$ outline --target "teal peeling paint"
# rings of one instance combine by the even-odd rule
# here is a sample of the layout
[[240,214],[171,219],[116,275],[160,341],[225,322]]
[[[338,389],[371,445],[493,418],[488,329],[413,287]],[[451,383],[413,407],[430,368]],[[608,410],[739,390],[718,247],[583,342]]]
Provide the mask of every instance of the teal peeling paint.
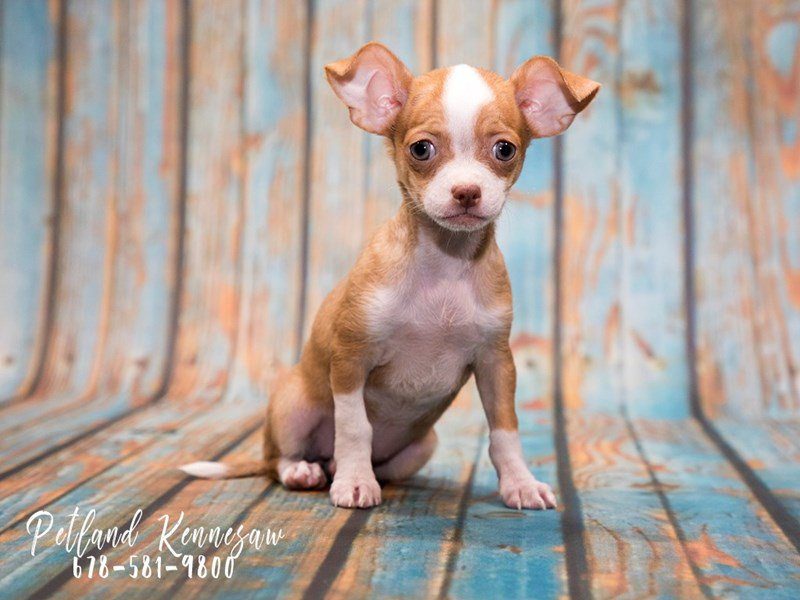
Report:
[[53,205],[52,192],[55,102],[54,87],[51,82],[55,58],[55,26],[51,21],[47,2],[43,0],[8,0],[0,3],[0,153],[0,402],[16,394],[25,380],[36,368],[36,339],[42,332],[47,284],[51,218]]

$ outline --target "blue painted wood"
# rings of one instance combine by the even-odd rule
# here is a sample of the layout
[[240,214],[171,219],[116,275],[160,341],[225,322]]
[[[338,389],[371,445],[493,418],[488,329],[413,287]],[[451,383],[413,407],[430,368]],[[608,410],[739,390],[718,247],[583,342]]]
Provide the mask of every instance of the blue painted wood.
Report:
[[175,279],[179,175],[180,13],[178,5],[142,0],[118,5],[98,1],[74,2],[67,6],[64,136],[64,176],[53,321],[41,382],[32,398],[2,410],[0,446],[6,454],[5,470],[46,451],[46,444],[59,444],[154,398],[164,385]]
[[[555,305],[554,288],[555,242],[554,228],[555,198],[554,141],[550,139],[533,140],[528,150],[524,167],[499,220],[497,230],[498,243],[503,253],[512,284],[514,315],[512,334],[512,345],[518,370],[526,382],[525,389],[517,391],[518,407],[532,403],[541,408],[549,408],[551,404],[553,373],[553,335]],[[547,3],[531,3],[515,0],[506,0],[495,5],[492,57],[494,71],[508,78],[519,65],[532,56],[540,54],[553,56],[555,51],[550,33],[553,26],[553,8]]]
[[[683,419],[689,415],[688,365],[686,351],[686,321],[683,282],[684,260],[682,241],[684,231],[681,180],[682,150],[680,146],[682,121],[681,88],[681,3],[676,1],[633,0],[625,3],[620,16],[620,46],[618,90],[612,90],[610,83],[603,92],[618,93],[620,115],[618,173],[618,237],[622,262],[619,266],[620,321],[618,331],[622,355],[622,397],[632,414],[649,418]],[[567,168],[565,176],[572,180],[573,172]]]
[[[691,512],[675,512],[657,477],[663,465],[653,462],[653,434],[628,414],[665,419],[661,436],[671,440],[664,445],[687,462],[687,467],[674,467],[681,481],[689,479],[699,459],[670,435],[685,426],[674,420],[689,414],[680,245],[682,218],[679,178],[681,125],[679,26],[681,22],[680,3],[636,1],[622,5],[608,2],[581,2],[565,14],[564,66],[606,84],[592,107],[576,120],[564,139],[564,242],[560,259],[564,299],[563,386],[567,408],[570,458],[583,512],[590,586],[597,596],[620,596],[648,589],[649,593],[680,596],[704,593],[704,571],[715,568],[685,549],[684,534],[699,535]],[[725,530],[714,527],[706,534],[714,543],[724,539]],[[738,516],[745,522],[762,525],[745,510]],[[709,502],[725,500],[705,491]]]
[[[497,494],[497,479],[495,471],[484,450],[478,463],[462,536],[463,544],[454,567],[450,595],[455,598],[481,598],[489,596],[513,597],[558,597],[567,593],[563,538],[559,511],[518,511],[506,508]],[[524,408],[519,413],[523,450],[531,471],[541,480],[552,484],[558,495],[552,435],[552,417],[547,409]],[[518,385],[518,394],[530,393],[535,380],[525,377],[523,372]]]
[[694,68],[694,167],[693,208],[696,226],[695,255],[698,370],[703,406],[708,414],[732,417],[793,416],[800,414],[800,381],[797,376],[800,347],[800,248],[797,241],[800,235],[796,217],[800,208],[800,166],[797,125],[800,120],[800,93],[797,82],[800,23],[798,2],[746,2],[740,11],[722,10],[725,3],[709,2],[696,6],[697,36],[692,60]]
[[[137,508],[147,509],[149,505],[171,489],[177,490],[179,485],[188,479],[174,467],[199,457],[213,457],[241,437],[258,420],[263,408],[256,404],[239,403],[236,407],[217,405],[207,410],[194,411],[195,417],[177,431],[175,435],[164,435],[159,442],[146,448],[144,452],[126,458],[79,487],[72,490],[48,504],[48,510],[61,518],[72,513],[75,507],[94,507],[98,512],[93,526],[103,528],[115,526],[122,527],[129,522]],[[52,538],[42,545],[34,558],[30,554],[30,539],[23,521],[0,534],[4,568],[0,577],[0,591],[13,594],[18,597],[31,595],[53,577],[71,569],[71,562],[62,546],[57,546]],[[156,520],[160,513],[142,524],[140,536],[150,538],[163,524]],[[119,441],[112,439],[107,441],[106,451]],[[135,430],[128,430],[128,435],[135,434]],[[112,578],[109,583],[120,583]]]
[[493,54],[492,41],[489,34],[493,29],[495,21],[492,11],[492,3],[483,1],[472,2],[466,11],[464,3],[454,0],[437,0],[437,20],[436,51],[437,67],[451,66],[462,63],[481,68],[492,69],[492,58]]
[[620,99],[615,91],[620,54],[620,46],[616,30],[620,16],[615,2],[608,0],[574,1],[563,15],[561,62],[566,69],[605,84],[588,109],[578,116],[563,137],[563,225],[559,264],[561,283],[561,382],[565,404],[569,409],[612,410],[624,400],[622,340],[620,336],[622,291],[620,286],[623,270],[621,236],[622,219],[617,171],[620,159],[619,141],[621,112]]
[[244,1],[238,0],[224,3],[198,0],[190,3],[188,121],[184,242],[181,301],[173,372],[168,397],[222,398],[230,380],[230,369],[235,357],[239,311],[241,306],[242,264],[241,242],[246,216],[243,210],[243,122],[242,99],[243,87]]
[[[80,486],[99,474],[124,460],[128,460],[163,439],[164,433],[172,429],[179,429],[207,407],[199,406],[188,406],[184,403],[174,402],[147,409],[130,416],[107,429],[50,454],[47,459],[37,462],[4,477],[0,482],[0,531],[7,529],[15,522],[46,506],[55,499]],[[17,465],[4,462],[4,470]]]
[[714,420],[714,425],[720,433],[739,453],[748,466],[764,483],[794,518],[800,521],[800,496],[797,483],[800,479],[800,422],[795,419],[762,419],[747,421],[723,417]]
[[309,240],[304,335],[309,331],[318,308],[324,298],[353,265],[364,243],[364,217],[366,192],[365,157],[368,145],[366,134],[350,122],[347,109],[333,93],[324,76],[324,65],[351,55],[370,38],[366,21],[367,7],[365,0],[327,0],[315,4],[315,20],[310,42],[311,62],[310,80],[312,103],[311,111],[312,131],[310,197],[308,220]]
[[565,11],[563,66],[605,84],[595,100],[564,135],[564,194],[563,243],[560,261],[562,283],[563,383],[567,406],[614,412],[622,403],[641,416],[679,419],[688,415],[688,371],[685,347],[686,328],[684,315],[681,188],[680,3],[636,1],[617,6],[611,1],[574,2],[573,9]]
[[[232,480],[217,482],[189,480],[166,502],[160,507],[153,518],[147,519],[141,528],[141,544],[137,544],[138,556],[162,556],[165,561],[167,553],[159,550],[159,535],[163,524],[154,517],[169,514],[173,524],[183,512],[184,526],[195,527],[238,527],[236,522],[240,513],[256,499],[267,500],[263,497],[270,487],[270,482],[261,477],[242,480]],[[78,597],[90,599],[102,599],[117,594],[119,583],[111,577],[102,581],[84,579],[68,581],[59,594],[67,597]],[[197,591],[180,591],[179,584],[185,578],[184,573],[167,575],[162,572],[162,577],[140,578],[135,587],[135,595],[140,598],[165,594],[196,595]],[[230,460],[260,446],[260,432],[254,432],[238,443],[225,455]],[[105,552],[110,564],[130,563],[130,549],[121,547]],[[197,557],[204,555],[209,562],[215,554],[227,555],[229,547],[223,546],[221,552],[213,553],[213,547],[200,549],[194,544],[184,550],[191,552]],[[203,594],[206,598],[216,582],[210,577],[200,580],[196,566],[194,576],[205,584]],[[235,569],[234,580],[244,588],[247,584],[240,569]],[[172,543],[177,551],[183,549],[179,536],[174,536]],[[271,526],[264,520],[258,527],[262,531]],[[222,588],[230,586],[230,580],[221,578]],[[240,412],[245,403],[239,403],[235,411]],[[173,476],[169,478],[173,483],[177,478]],[[264,548],[263,553],[267,554],[269,550]]]
[[174,218],[177,213],[178,143],[177,11],[157,2],[140,2],[116,6],[105,2],[75,1],[67,5],[67,81],[64,122],[64,185],[54,317],[40,395],[67,394],[86,400],[96,394],[113,396],[121,393],[135,403],[151,398],[163,384],[175,255]]
[[57,286],[54,291],[55,307],[42,382],[36,393],[83,395],[84,401],[94,390],[108,324],[108,299],[111,291],[115,243],[118,223],[115,212],[115,177],[117,166],[114,143],[118,128],[116,72],[121,68],[121,50],[115,41],[119,34],[111,5],[103,2],[75,1],[67,5],[67,64],[64,125],[64,186],[57,265]]
[[[462,550],[461,544],[456,541],[459,531],[458,515],[466,496],[473,493],[469,481],[476,457],[485,453],[485,426],[474,388],[470,386],[436,426],[439,442],[438,450],[423,470],[408,482],[383,487],[381,506],[371,512],[368,519],[353,540],[346,560],[330,585],[330,593],[337,597],[361,597],[368,594],[377,597],[434,597],[440,594],[454,567],[454,560]],[[496,490],[488,490],[495,503],[494,509],[498,510]]]
[[266,398],[271,380],[278,368],[294,361],[300,345],[298,328],[302,266],[304,177],[305,173],[306,108],[304,75],[308,48],[306,3],[274,0],[248,0],[245,6],[245,37],[242,139],[243,165],[243,221],[240,239],[241,287],[233,364],[230,368],[229,398]]
[[[680,527],[675,533],[682,534],[684,551],[698,573],[697,578],[715,597],[742,596],[758,598],[793,597],[798,589],[797,575],[800,570],[800,556],[776,525],[732,466],[728,463],[694,421],[676,427],[670,422],[648,421],[635,424],[644,451],[653,466],[655,477]],[[753,454],[753,467],[764,466],[763,472],[772,476],[767,484],[800,516],[796,494],[799,471],[797,467],[798,447],[794,447],[794,460],[785,460],[791,445],[781,441],[782,434],[775,429],[739,425],[725,432],[754,450],[763,461],[761,466]],[[774,456],[777,448],[784,458]]]
[[46,0],[8,0],[0,5],[0,291],[0,401],[27,393],[36,371],[42,343],[52,228],[56,108],[56,25]]
[[116,123],[113,135],[114,170],[113,205],[109,225],[113,254],[109,287],[103,335],[105,339],[96,350],[101,358],[95,360],[96,395],[105,396],[116,394],[128,397],[131,404],[140,404],[154,398],[165,385],[171,330],[171,319],[177,284],[178,222],[181,167],[181,68],[182,15],[178,5],[153,0],[138,0],[118,5],[112,17],[118,25],[120,54],[115,92],[111,92],[116,101]]

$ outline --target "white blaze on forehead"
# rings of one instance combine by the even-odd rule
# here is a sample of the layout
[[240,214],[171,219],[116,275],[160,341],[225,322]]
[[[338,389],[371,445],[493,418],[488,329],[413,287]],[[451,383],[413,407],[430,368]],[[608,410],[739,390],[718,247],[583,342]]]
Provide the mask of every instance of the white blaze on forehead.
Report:
[[494,95],[492,90],[480,74],[475,68],[462,64],[450,68],[445,82],[443,94],[443,104],[448,130],[453,142],[454,150],[464,152],[473,144],[475,123],[479,110],[493,99]]

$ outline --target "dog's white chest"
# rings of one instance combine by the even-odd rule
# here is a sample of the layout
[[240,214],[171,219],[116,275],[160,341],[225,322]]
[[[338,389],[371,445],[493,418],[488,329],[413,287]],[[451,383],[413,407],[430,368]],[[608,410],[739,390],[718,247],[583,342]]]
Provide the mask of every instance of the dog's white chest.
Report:
[[370,299],[367,313],[369,332],[379,348],[378,362],[382,365],[379,393],[398,400],[411,399],[423,411],[428,403],[435,404],[454,392],[463,383],[467,367],[474,361],[476,354],[504,324],[507,309],[487,307],[481,304],[470,272],[454,264],[452,270],[424,271],[410,274],[407,279],[376,290]]

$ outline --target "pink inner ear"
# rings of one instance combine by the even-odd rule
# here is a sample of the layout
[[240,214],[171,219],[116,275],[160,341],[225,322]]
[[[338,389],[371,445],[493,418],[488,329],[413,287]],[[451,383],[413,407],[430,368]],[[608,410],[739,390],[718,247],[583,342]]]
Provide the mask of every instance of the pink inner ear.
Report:
[[396,87],[391,74],[391,68],[380,61],[367,58],[358,65],[355,73],[351,80],[338,88],[339,95],[351,109],[351,117],[356,124],[365,129],[374,133],[383,133],[390,125],[405,100],[402,91]]
[[385,121],[392,116],[397,109],[401,106],[401,99],[397,97],[396,91],[393,87],[391,80],[382,72],[376,69],[373,73],[367,85],[366,94],[368,104],[374,111],[373,120],[381,122],[374,124],[386,125]]
[[569,104],[565,92],[557,82],[548,78],[539,78],[528,82],[525,86],[517,95],[517,102],[524,116],[537,136],[546,137],[560,133],[568,127],[575,118],[576,112]]

